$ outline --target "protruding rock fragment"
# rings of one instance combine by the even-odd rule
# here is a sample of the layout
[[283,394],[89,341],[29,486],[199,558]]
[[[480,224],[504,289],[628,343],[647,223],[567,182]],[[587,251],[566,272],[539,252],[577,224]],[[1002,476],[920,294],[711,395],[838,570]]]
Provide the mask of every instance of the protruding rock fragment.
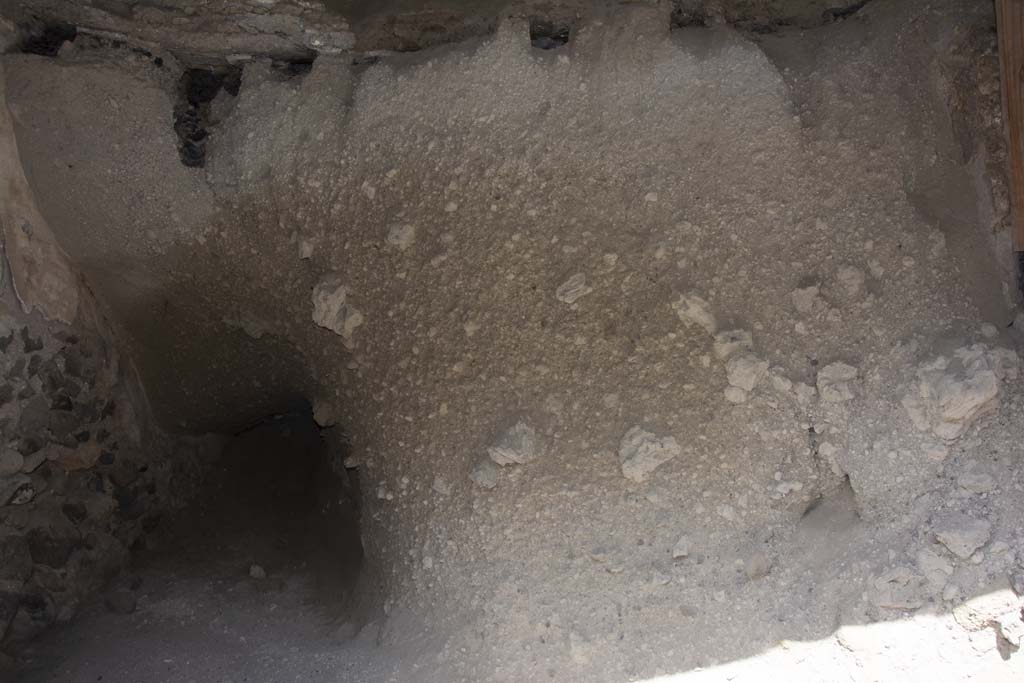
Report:
[[957,512],[951,512],[942,515],[934,520],[933,526],[937,539],[956,556],[962,559],[967,559],[978,549],[987,543],[991,534],[991,524],[985,520],[973,518],[965,514]]
[[941,555],[927,548],[919,551],[916,558],[918,569],[932,586],[936,588],[942,588],[946,583],[953,572],[953,566],[951,562]]
[[715,336],[713,348],[715,356],[721,360],[725,360],[735,354],[746,351],[752,350],[752,338],[751,333],[745,330],[731,330],[718,333]]
[[863,271],[853,266],[845,265],[837,269],[836,278],[841,288],[846,296],[851,299],[858,297],[861,293],[865,283],[866,277]]
[[762,553],[756,553],[745,561],[744,566],[744,570],[749,579],[753,581],[767,576],[770,571],[773,564],[771,558]]
[[879,607],[900,610],[911,610],[920,608],[924,604],[923,585],[923,577],[917,574],[910,568],[901,566],[893,568],[885,572],[873,582],[872,601]]
[[347,301],[348,289],[343,284],[341,277],[337,275],[328,275],[314,288],[312,296],[313,309],[312,318],[315,323],[334,332],[342,337],[346,346],[351,346],[353,333],[364,321],[362,313]]
[[958,485],[970,493],[975,494],[980,494],[987,493],[995,489],[996,485],[995,479],[989,474],[977,472],[967,472],[959,476],[957,480]]
[[498,477],[498,466],[488,457],[482,457],[474,468],[470,474],[470,479],[481,488],[489,490],[497,487]]
[[669,436],[661,438],[650,432],[645,431],[640,426],[635,426],[628,431],[623,438],[619,447],[618,456],[623,476],[635,482],[640,483],[646,480],[655,469],[681,453],[681,449],[674,437]]
[[1021,609],[1017,608],[1008,611],[998,616],[994,622],[1001,636],[1011,645],[1018,648],[1024,643],[1024,616]]
[[450,494],[452,489],[450,484],[440,475],[434,477],[432,484],[432,490],[438,494],[446,496]]
[[305,260],[311,258],[316,250],[317,242],[312,238],[300,235],[297,241],[298,253],[300,260]]
[[416,230],[416,226],[409,224],[401,224],[390,227],[386,239],[387,243],[399,249],[400,251],[404,251],[412,245],[415,240]]
[[9,504],[16,505],[20,505],[28,502],[34,497],[35,491],[31,481],[30,477],[20,473],[5,477],[0,477],[0,506]]
[[835,362],[826,366],[819,371],[817,377],[817,389],[824,401],[835,403],[845,402],[854,398],[853,383],[857,379],[858,372],[856,368],[841,362]]
[[954,361],[941,356],[919,366],[917,387],[903,398],[902,404],[918,429],[931,432],[947,441],[957,439],[978,418],[996,410],[1001,378],[1011,379],[1018,374],[1019,360],[1016,353],[1008,349],[989,350],[983,343],[957,349]]
[[487,449],[488,456],[496,464],[503,466],[513,464],[524,464],[534,459],[538,454],[538,440],[535,429],[520,421],[502,435],[498,441]]
[[576,273],[557,288],[555,294],[557,299],[567,304],[572,304],[584,296],[592,292],[592,288],[586,285],[586,277],[584,273]]
[[678,540],[672,550],[672,559],[682,559],[687,557],[690,555],[692,546],[689,536],[683,535]]
[[314,421],[318,426],[326,428],[336,425],[338,421],[337,411],[334,403],[328,399],[322,398],[316,398],[313,403],[313,417]]
[[999,627],[1000,618],[1009,612],[1015,611],[1019,618],[1021,607],[1020,601],[1011,589],[1005,578],[1001,578],[986,586],[980,586],[975,596],[970,598],[953,610],[953,615],[956,621],[960,626],[969,631],[979,631],[994,626]]
[[750,353],[745,353],[731,358],[726,365],[727,378],[730,386],[739,388],[748,392],[752,391],[766,374],[769,366],[767,362]]
[[713,336],[717,328],[717,322],[715,317],[711,312],[710,304],[698,295],[692,293],[683,295],[672,306],[681,320],[688,325],[697,325]]
[[250,337],[257,340],[260,339],[270,331],[271,325],[267,322],[260,319],[246,311],[241,313],[238,318],[232,318],[226,317],[222,319],[225,324],[241,330]]
[[803,314],[808,314],[812,312],[819,295],[819,286],[810,286],[803,288],[797,289],[792,292],[791,298],[797,311]]
[[738,404],[745,403],[749,397],[748,392],[741,388],[733,386],[730,386],[725,389],[724,396],[727,401],[734,404]]

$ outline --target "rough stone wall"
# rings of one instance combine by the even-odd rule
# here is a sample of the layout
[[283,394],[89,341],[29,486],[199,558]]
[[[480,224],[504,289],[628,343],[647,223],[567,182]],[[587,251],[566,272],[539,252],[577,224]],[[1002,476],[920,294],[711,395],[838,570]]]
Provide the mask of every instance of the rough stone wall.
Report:
[[952,124],[965,162],[969,168],[977,192],[979,217],[979,237],[990,243],[1003,280],[1008,284],[1007,297],[1017,301],[1021,295],[1020,275],[1014,254],[1011,230],[1009,184],[1000,78],[998,40],[994,18],[990,13],[991,21],[966,29],[964,38],[954,51],[943,75],[947,83],[948,101]]
[[130,549],[145,543],[145,535],[155,529],[164,513],[185,501],[192,493],[213,441],[167,436],[152,425],[147,402],[131,363],[124,361],[114,328],[89,290],[52,238],[22,172],[5,101],[0,116],[0,142],[5,152],[0,169],[4,190],[1,215],[5,237],[0,285],[0,531],[0,649],[15,647],[54,623],[72,618],[80,602],[125,564]]
[[[72,160],[141,177],[176,155],[167,131],[152,136],[149,157],[131,156],[133,128],[106,126],[104,107],[123,111],[126,121],[171,121],[167,78],[131,65],[117,75],[112,55],[9,58],[28,166],[55,229],[105,239],[111,264],[150,250],[141,287],[103,290],[119,307],[169,418],[189,420],[266,399],[275,384],[315,397],[320,421],[347,431],[365,497],[364,540],[389,596],[381,619],[366,630],[376,642],[431,641],[432,666],[453,668],[466,680],[556,678],[566,650],[575,665],[622,680],[739,657],[788,638],[820,639],[842,624],[885,619],[930,603],[945,610],[1017,564],[1020,468],[1012,466],[1021,382],[1001,297],[978,296],[958,271],[972,251],[972,219],[946,221],[921,211],[946,187],[963,194],[962,167],[947,158],[950,123],[928,77],[937,50],[964,9],[956,2],[934,3],[923,28],[919,12],[890,1],[876,24],[816,37],[823,49],[794,73],[726,26],[669,34],[668,8],[637,6],[585,23],[562,50],[535,50],[525,21],[509,21],[488,41],[372,63],[320,57],[304,78],[284,77],[268,59],[245,64],[239,93],[218,98],[223,115],[210,132],[208,165],[177,176],[209,186],[217,204],[209,222],[147,235],[126,219],[136,194],[112,196],[108,220],[78,221],[69,190],[97,180],[68,174],[52,161],[101,139],[109,155]],[[970,462],[994,442],[1004,460],[983,463],[989,484],[959,484]],[[939,580],[925,584],[917,554],[925,550],[945,559]],[[77,86],[82,80],[138,84],[147,97]],[[817,529],[802,520],[816,506],[841,518],[840,529]],[[611,644],[646,654],[640,666],[616,658]],[[960,542],[982,517],[987,527]],[[1008,495],[994,495],[1000,471]]]
[[[616,7],[627,3],[615,1],[563,0],[552,2],[545,0],[389,0],[385,2],[357,0],[325,0],[318,2],[287,0],[208,1],[190,0],[163,6],[129,0],[31,0],[3,0],[3,12],[27,26],[57,22],[73,23],[83,32],[144,46],[165,48],[184,60],[197,63],[238,62],[254,57],[299,60],[346,51],[413,51],[493,33],[502,19],[532,18],[570,28],[594,13],[613,12]],[[815,27],[853,15],[867,3],[860,0],[651,0],[642,4],[662,7],[677,25],[732,24],[751,31],[769,33],[787,27]]]
[[96,589],[125,563],[129,550],[144,542],[145,534],[155,529],[167,508],[188,498],[200,469],[197,444],[165,437],[147,425],[143,400],[129,366],[124,366],[111,338],[88,325],[51,323],[19,311],[8,288],[0,304],[0,433],[3,445],[0,451],[0,640],[6,648],[32,637],[55,622],[71,619],[80,601]]
[[250,0],[246,2],[209,2],[202,0],[160,4],[145,2],[93,2],[89,0],[35,0],[28,2],[5,0],[4,14],[15,18],[24,27],[31,29],[32,24],[66,22],[108,39],[130,40],[136,45],[158,46],[176,52],[179,56],[205,62],[245,59],[255,55],[287,59],[310,59],[318,53],[329,53],[350,49],[355,41],[342,15],[326,11],[321,3],[287,0]]

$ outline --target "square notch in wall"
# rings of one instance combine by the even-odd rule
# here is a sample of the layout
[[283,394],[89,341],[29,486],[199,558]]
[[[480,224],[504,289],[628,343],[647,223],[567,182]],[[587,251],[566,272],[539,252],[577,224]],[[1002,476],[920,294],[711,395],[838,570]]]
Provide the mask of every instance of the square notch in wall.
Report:
[[529,29],[531,45],[535,48],[545,50],[556,49],[568,44],[572,29],[570,23],[550,20],[538,17],[531,17],[529,21]]

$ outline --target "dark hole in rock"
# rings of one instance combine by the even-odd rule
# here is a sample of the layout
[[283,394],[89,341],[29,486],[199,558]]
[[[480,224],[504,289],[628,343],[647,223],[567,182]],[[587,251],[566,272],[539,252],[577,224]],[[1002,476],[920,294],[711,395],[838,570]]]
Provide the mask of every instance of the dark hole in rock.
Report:
[[530,39],[533,47],[544,50],[556,49],[567,44],[570,38],[571,28],[568,24],[554,22],[536,17],[531,17],[529,25]]
[[868,4],[869,0],[860,0],[844,6],[826,9],[823,13],[822,16],[825,21],[837,21],[851,17],[862,9]]
[[[112,487],[118,519],[141,526],[143,533],[131,542],[131,568],[119,577],[111,576],[105,591],[92,599],[95,605],[128,619],[136,600],[139,606],[196,604],[197,596],[217,596],[217,619],[202,620],[200,641],[217,642],[226,628],[257,641],[270,623],[286,632],[294,624],[305,634],[318,632],[325,638],[353,637],[370,616],[373,580],[364,564],[360,530],[358,477],[342,466],[344,443],[332,430],[321,430],[314,422],[308,404],[291,413],[271,416],[225,439],[220,454],[207,471],[196,497],[183,509],[161,515],[149,509],[155,491],[132,480],[116,460],[106,477],[93,477],[94,485]],[[78,540],[78,528],[89,520],[85,504],[67,502],[60,507],[65,526],[39,533],[28,543],[34,559],[59,565],[77,548],[103,547],[104,539],[85,534]],[[156,619],[144,630],[119,635],[121,646],[98,653],[97,668],[123,666],[123,652],[162,647],[180,636],[180,623]],[[57,630],[46,635],[54,648],[77,647]],[[132,680],[147,680],[144,670],[125,673]],[[110,605],[111,595],[117,595],[124,604]]]
[[56,57],[65,42],[73,42],[77,36],[77,30],[75,26],[67,23],[56,22],[44,24],[40,27],[29,29],[25,38],[22,42],[20,47],[22,52],[50,57]]
[[183,76],[186,101],[193,107],[198,107],[211,101],[216,95],[224,82],[224,75],[211,70],[201,69],[189,69]]
[[1018,288],[1023,295],[1024,293],[1024,251],[1022,251],[1017,253],[1017,282]]
[[24,358],[18,358],[9,370],[5,376],[9,379],[16,377],[22,377],[24,374],[26,363]]
[[210,123],[210,106],[221,90],[233,96],[238,96],[241,80],[241,69],[236,67],[221,69],[205,69],[199,68],[189,69],[184,72],[179,83],[179,99],[174,109],[174,129],[179,139],[179,155],[182,163],[189,167],[200,168],[205,166],[206,156],[206,144]]
[[30,553],[34,562],[40,564],[59,569],[66,565],[71,554],[80,543],[75,534],[68,534],[66,529],[43,527],[31,530],[27,536]]
[[380,62],[380,56],[376,55],[361,55],[353,58],[352,65],[356,67],[366,67],[374,65]]
[[73,409],[73,403],[70,397],[64,394],[59,394],[53,398],[51,405],[53,410],[70,411]]
[[20,598],[18,607],[8,631],[7,638],[13,642],[24,642],[39,634],[54,622],[56,617],[53,601],[42,589],[28,593]]
[[670,18],[670,29],[691,28],[696,27],[703,28],[708,26],[709,22],[709,16],[704,12],[697,9],[686,9],[679,7],[675,7],[671,13]]
[[751,25],[747,29],[748,31],[755,34],[764,35],[775,33],[779,30],[782,24],[763,23],[756,23]]
[[78,503],[64,503],[61,508],[62,512],[67,519],[76,525],[84,521],[87,516],[87,511],[85,505]]
[[23,327],[21,330],[21,335],[23,343],[23,349],[25,353],[29,353],[41,350],[43,347],[43,342],[41,338],[37,337],[33,338],[29,332],[28,327]]
[[311,72],[315,58],[304,59],[306,60],[276,61],[272,62],[272,68],[281,76],[287,79],[296,78],[300,78]]

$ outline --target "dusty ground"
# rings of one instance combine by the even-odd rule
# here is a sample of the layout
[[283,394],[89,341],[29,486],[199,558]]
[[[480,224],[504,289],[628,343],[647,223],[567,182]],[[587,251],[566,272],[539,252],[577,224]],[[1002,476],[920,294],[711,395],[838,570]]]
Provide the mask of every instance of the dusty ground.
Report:
[[[300,77],[258,62],[245,67],[237,96],[222,93],[213,101],[204,168],[181,167],[171,124],[176,81],[145,57],[71,47],[58,59],[7,57],[8,94],[28,175],[47,218],[130,333],[153,405],[168,423],[203,430],[271,411],[297,394],[312,398],[319,422],[348,442],[342,464],[360,481],[364,611],[347,626],[299,606],[310,594],[296,577],[280,594],[289,627],[264,627],[267,604],[247,592],[251,582],[236,571],[227,590],[210,574],[171,583],[175,569],[152,567],[153,599],[125,620],[98,612],[52,640],[62,667],[37,654],[34,675],[136,680],[155,651],[179,663],[183,652],[208,652],[187,669],[193,680],[628,681],[695,672],[698,680],[757,679],[770,667],[807,680],[1018,680],[1024,502],[1020,428],[1024,405],[1013,283],[991,249],[994,207],[985,162],[969,156],[949,107],[950,51],[982,33],[992,18],[969,2],[877,2],[845,21],[755,41],[724,26],[672,31],[664,8],[628,7],[584,21],[564,48],[537,51],[523,22],[506,21],[491,38],[366,63],[322,56]],[[182,601],[200,617],[187,631],[166,611]],[[246,643],[206,650],[214,633]],[[152,645],[176,632],[175,652]]]

